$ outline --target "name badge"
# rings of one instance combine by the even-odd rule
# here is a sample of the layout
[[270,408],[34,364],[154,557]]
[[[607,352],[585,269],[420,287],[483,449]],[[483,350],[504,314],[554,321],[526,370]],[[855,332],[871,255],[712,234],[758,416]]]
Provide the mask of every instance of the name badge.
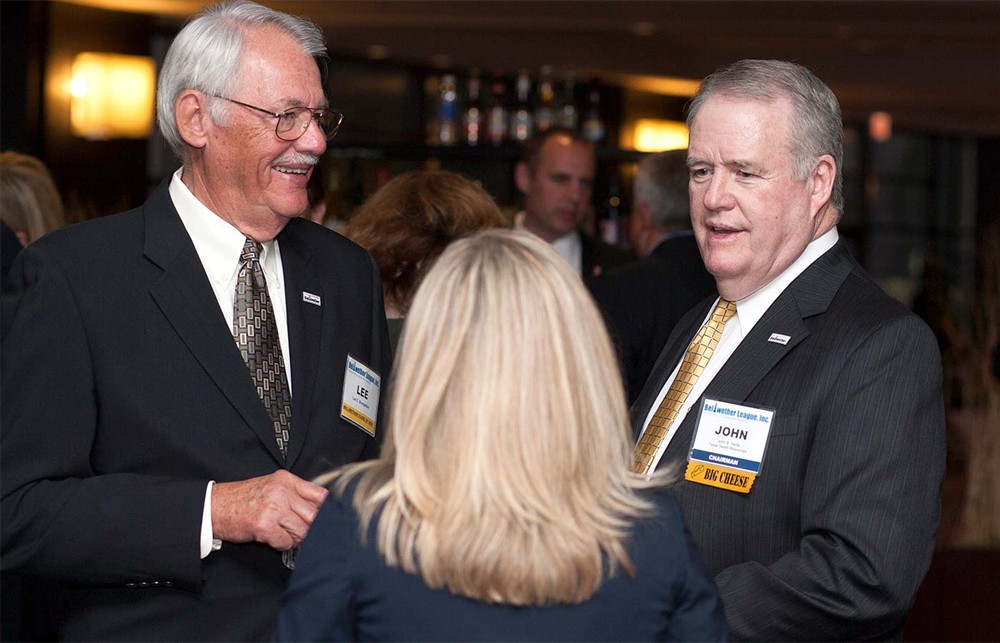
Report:
[[341,418],[353,424],[370,435],[375,436],[380,388],[380,377],[378,373],[349,354],[347,358],[342,399]]
[[705,398],[701,402],[697,424],[685,476],[688,481],[742,493],[749,493],[756,478],[760,473],[766,446],[775,412],[773,409],[738,404]]

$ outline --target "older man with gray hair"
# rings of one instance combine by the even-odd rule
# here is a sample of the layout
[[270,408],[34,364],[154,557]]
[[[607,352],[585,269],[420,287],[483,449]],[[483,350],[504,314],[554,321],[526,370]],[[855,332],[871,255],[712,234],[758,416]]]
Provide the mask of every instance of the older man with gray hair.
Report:
[[342,117],[328,106],[317,61],[326,55],[321,31],[309,22],[242,0],[205,9],[180,32],[167,54],[158,85],[158,125],[183,164],[140,208],[52,233],[21,252],[13,269],[10,326],[4,329],[2,373],[2,568],[39,579],[53,603],[46,615],[55,638],[73,640],[265,640],[270,638],[296,551],[327,492],[309,480],[334,466],[377,455],[381,437],[379,387],[391,366],[379,275],[369,254],[344,238],[299,216],[307,207],[307,181]]
[[632,412],[637,443],[630,468],[641,476],[662,467],[675,467],[682,478],[674,488],[696,542],[712,569],[725,606],[731,640],[899,640],[904,617],[927,570],[934,547],[945,458],[941,362],[934,335],[921,320],[881,290],[851,256],[836,227],[843,210],[843,129],[838,102],[832,91],[804,66],[784,61],[744,60],[720,69],[704,80],[689,109],[689,192],[694,233],[707,268],[714,277],[720,297],[699,304],[677,324]]

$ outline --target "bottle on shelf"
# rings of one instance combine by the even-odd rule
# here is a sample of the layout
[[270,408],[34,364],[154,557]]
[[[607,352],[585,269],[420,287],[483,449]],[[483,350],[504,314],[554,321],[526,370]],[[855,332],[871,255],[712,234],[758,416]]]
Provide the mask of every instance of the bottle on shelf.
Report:
[[438,76],[428,74],[424,80],[424,107],[426,116],[425,123],[424,142],[428,145],[439,145],[440,121],[440,105],[439,107],[440,94],[439,90],[440,80]]
[[584,120],[581,126],[581,133],[584,138],[597,145],[605,140],[606,128],[601,113],[600,99],[601,99],[599,78],[595,76],[591,78],[588,90],[586,111]]
[[439,82],[438,121],[438,144],[446,146],[455,145],[458,140],[458,111],[456,78],[454,74],[443,74]]
[[463,139],[469,146],[477,146],[482,142],[483,134],[483,115],[481,105],[481,81],[478,69],[473,68],[470,73],[466,90],[466,96],[463,117]]
[[555,119],[554,109],[555,99],[555,90],[551,65],[545,65],[540,68],[537,89],[537,94],[535,114],[535,127],[538,132],[543,132],[553,128]]
[[507,141],[509,136],[509,124],[507,102],[507,85],[505,77],[502,71],[495,71],[493,77],[491,87],[489,107],[487,114],[487,137],[491,144],[498,146]]
[[598,222],[600,237],[606,243],[613,245],[621,245],[623,241],[623,219],[620,212],[619,182],[616,173],[612,172],[609,181],[609,195],[603,217]]
[[570,130],[577,130],[579,123],[579,119],[575,99],[575,90],[576,84],[575,77],[572,72],[567,72],[564,76],[561,91],[558,102],[558,122],[559,126]]
[[520,70],[516,78],[515,85],[515,106],[511,113],[510,138],[517,141],[524,141],[530,138],[534,132],[534,120],[530,104],[531,80],[527,70]]

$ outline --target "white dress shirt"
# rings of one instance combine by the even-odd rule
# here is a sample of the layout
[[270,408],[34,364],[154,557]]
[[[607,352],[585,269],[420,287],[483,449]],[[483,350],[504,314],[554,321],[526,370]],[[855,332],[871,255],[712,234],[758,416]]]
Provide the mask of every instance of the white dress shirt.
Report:
[[[670,427],[655,456],[649,471],[654,471],[672,438],[690,410],[694,407],[713,379],[718,374],[745,337],[784,290],[807,268],[816,260],[835,245],[839,238],[836,226],[808,244],[802,254],[785,270],[769,283],[743,299],[736,301],[737,313],[725,324],[722,336],[711,358],[696,382]],[[644,431],[667,393],[680,368],[679,361],[654,401],[643,423]],[[703,324],[709,318],[706,314]]]
[[[551,244],[558,254],[565,259],[578,274],[582,274],[582,242],[578,231],[575,230],[567,234],[552,241]],[[520,211],[515,215],[514,222],[515,229],[526,230],[523,224],[526,212]]]
[[[174,172],[169,188],[170,197],[195,248],[231,333],[233,325],[235,292],[239,269],[239,261],[247,236],[203,205],[190,191],[181,179],[183,169]],[[259,260],[263,270],[277,328],[284,366],[291,395],[291,375],[284,279],[279,245],[276,239],[262,244],[263,248]],[[200,554],[202,558],[221,547],[221,542],[213,537],[211,518],[211,492],[214,481],[210,481],[206,489],[200,541]]]

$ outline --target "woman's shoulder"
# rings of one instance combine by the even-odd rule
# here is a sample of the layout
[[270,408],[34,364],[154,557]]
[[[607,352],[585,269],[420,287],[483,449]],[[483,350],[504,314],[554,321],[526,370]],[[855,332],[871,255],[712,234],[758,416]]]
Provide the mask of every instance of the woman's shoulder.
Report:
[[347,527],[357,525],[357,517],[354,507],[354,500],[358,483],[357,477],[352,478],[336,479],[326,484],[328,495],[316,516],[310,529],[310,533],[316,530],[331,531],[344,531]]
[[333,505],[340,511],[349,513],[353,513],[353,509],[361,480],[361,476],[360,472],[350,472],[345,469],[339,472],[339,475],[326,485],[329,491],[326,502]]
[[677,500],[671,484],[659,484],[639,490],[639,494],[655,507],[654,515],[678,515],[681,511],[680,506]]
[[683,539],[686,529],[682,511],[674,493],[669,485],[658,485],[638,491],[640,495],[652,505],[652,510],[649,515],[637,521],[637,532],[646,535],[652,540],[667,538]]

